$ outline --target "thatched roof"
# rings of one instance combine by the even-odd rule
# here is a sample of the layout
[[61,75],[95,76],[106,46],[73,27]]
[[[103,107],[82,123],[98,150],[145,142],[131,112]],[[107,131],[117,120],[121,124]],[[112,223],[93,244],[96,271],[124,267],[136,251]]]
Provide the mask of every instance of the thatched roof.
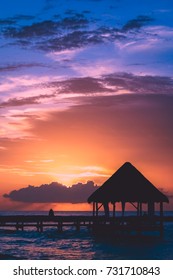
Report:
[[144,203],[151,202],[169,202],[167,197],[161,192],[148,180],[130,163],[126,162],[99,188],[88,198],[88,202],[101,202],[99,203],[108,202],[140,202]]

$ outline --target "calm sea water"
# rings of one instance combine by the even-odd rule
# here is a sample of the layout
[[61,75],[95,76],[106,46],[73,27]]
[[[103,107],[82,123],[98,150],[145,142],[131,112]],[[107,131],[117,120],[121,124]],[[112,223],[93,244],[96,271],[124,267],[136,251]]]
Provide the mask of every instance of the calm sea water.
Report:
[[[109,260],[113,259],[117,260],[130,259],[162,259],[169,259],[173,260],[173,223],[165,223],[164,238],[162,239],[156,236],[139,239],[133,238],[134,239],[124,238],[119,239],[102,238],[93,236],[91,232],[84,228],[80,232],[76,232],[74,228],[67,228],[61,233],[57,232],[56,228],[50,228],[44,229],[43,233],[37,232],[35,228],[31,229],[26,228],[23,232],[10,229],[6,230],[4,229],[0,229],[0,259],[19,259],[42,260],[46,259],[59,260],[91,260],[89,259],[98,260]],[[45,212],[0,212],[0,215],[40,215],[48,214]],[[91,215],[91,212],[58,212],[58,215]],[[173,215],[173,212],[168,212],[164,215]]]

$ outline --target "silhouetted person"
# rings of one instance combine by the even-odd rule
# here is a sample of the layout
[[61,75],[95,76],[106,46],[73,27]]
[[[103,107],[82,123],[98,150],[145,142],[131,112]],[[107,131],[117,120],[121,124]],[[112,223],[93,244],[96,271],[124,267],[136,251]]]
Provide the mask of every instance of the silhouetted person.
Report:
[[122,203],[122,217],[124,217],[125,207],[125,202],[124,201],[120,202]]
[[54,213],[53,209],[50,209],[49,212],[49,217],[54,217]]

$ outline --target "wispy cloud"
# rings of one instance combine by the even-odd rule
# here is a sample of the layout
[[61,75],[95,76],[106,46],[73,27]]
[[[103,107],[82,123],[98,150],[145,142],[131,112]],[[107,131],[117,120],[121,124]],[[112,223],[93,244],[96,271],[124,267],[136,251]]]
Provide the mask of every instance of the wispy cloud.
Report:
[[3,146],[0,146],[0,150],[7,150],[7,148]]
[[17,64],[9,64],[2,66],[1,64],[0,68],[0,72],[12,71],[16,71],[24,68],[42,67],[44,67],[46,66],[40,63],[19,63]]
[[40,162],[45,163],[55,162],[53,161],[55,160],[49,159],[42,159],[44,160],[40,160]]
[[35,104],[39,104],[40,100],[50,98],[55,97],[55,94],[50,94],[52,95],[47,94],[43,94],[43,95],[29,97],[21,98],[12,98],[5,102],[0,103],[0,108],[8,107],[12,107],[28,105]]
[[[34,119],[46,119],[49,113],[55,111],[67,110],[72,106],[76,105],[76,102],[83,103],[83,97],[88,96],[106,96],[124,94],[168,94],[172,95],[173,89],[173,79],[169,77],[142,75],[135,75],[123,72],[121,73],[114,73],[100,76],[96,78],[86,77],[66,79],[62,81],[58,80],[50,81],[47,78],[38,80],[36,78],[31,82],[36,84],[31,86],[29,77],[20,80],[20,78],[16,78],[6,86],[6,91],[9,86],[9,97],[10,98],[6,98],[0,102],[0,108],[5,119],[3,121],[3,128],[0,124],[1,130],[1,136],[6,134],[11,135],[13,134],[17,135],[26,133],[26,128],[30,127],[30,123]],[[24,89],[17,93],[18,81],[21,83],[20,87]],[[16,97],[10,97],[10,94],[12,96],[16,95]],[[14,93],[11,92],[15,89]],[[16,133],[13,132],[17,129]],[[38,93],[42,92],[42,94]],[[4,110],[8,109],[8,111]]]

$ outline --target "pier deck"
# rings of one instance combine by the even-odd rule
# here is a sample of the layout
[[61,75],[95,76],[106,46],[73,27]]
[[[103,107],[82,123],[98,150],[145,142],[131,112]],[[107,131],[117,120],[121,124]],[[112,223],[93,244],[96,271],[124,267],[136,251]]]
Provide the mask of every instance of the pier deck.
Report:
[[158,231],[162,236],[163,230],[163,226],[164,222],[173,222],[173,217],[162,217],[156,216],[152,217],[138,217],[134,216],[120,217],[88,216],[57,216],[51,217],[43,215],[39,215],[25,216],[18,215],[14,216],[0,216],[0,228],[12,228],[18,230],[24,230],[25,228],[32,227],[36,228],[37,231],[41,232],[47,227],[55,227],[60,233],[67,227],[74,227],[78,232],[81,227],[86,227],[96,233],[102,232],[103,233],[132,233],[130,232],[142,233],[146,231],[153,232]]

